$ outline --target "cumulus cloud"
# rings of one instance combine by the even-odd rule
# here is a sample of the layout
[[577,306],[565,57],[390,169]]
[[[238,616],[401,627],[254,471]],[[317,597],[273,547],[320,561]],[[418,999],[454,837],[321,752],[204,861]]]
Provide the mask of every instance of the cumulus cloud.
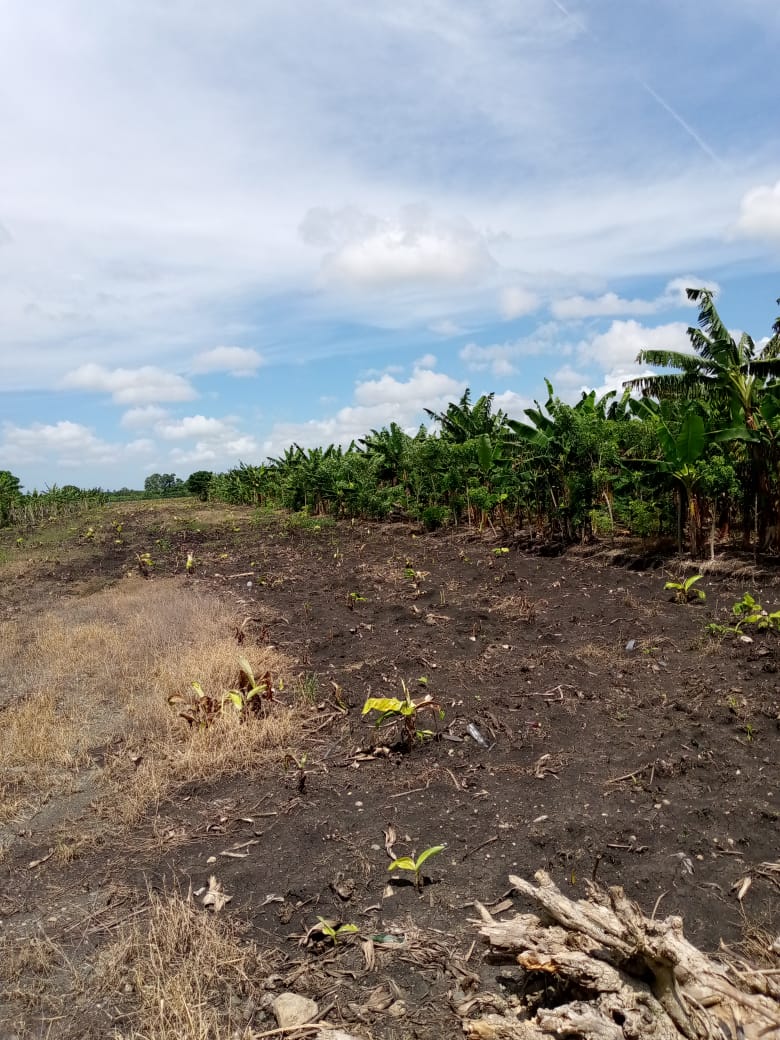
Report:
[[761,185],[747,192],[741,200],[740,211],[736,226],[737,231],[747,236],[780,240],[780,179],[773,185]]
[[55,466],[74,468],[89,464],[108,462],[116,457],[120,447],[106,442],[97,437],[92,429],[78,423],[65,420],[50,424],[35,423],[29,426],[21,426],[11,423],[4,423],[0,440],[0,455],[12,465],[27,464],[41,462],[54,462]]
[[511,320],[532,313],[540,307],[540,300],[537,294],[522,287],[507,287],[502,292],[500,298],[500,310],[504,318]]
[[505,391],[501,393],[496,393],[493,402],[493,407],[495,411],[502,410],[509,418],[522,420],[524,410],[532,405],[532,400],[525,396],[512,391]]
[[384,427],[393,421],[412,434],[425,418],[424,408],[436,411],[443,411],[451,401],[459,399],[467,385],[447,374],[416,366],[408,380],[397,379],[387,373],[376,379],[360,381],[354,386],[354,403],[323,419],[300,423],[277,423],[263,446],[265,454],[275,455],[293,442],[305,447],[323,446],[332,443],[345,445],[366,435],[371,429]]
[[351,207],[336,211],[318,208],[308,211],[299,228],[301,237],[307,244],[328,249],[322,260],[321,275],[322,282],[367,289],[377,289],[414,284],[460,283],[480,277],[495,265],[483,237],[466,219],[446,219],[435,216],[424,206],[405,207],[397,218],[380,218]]
[[132,429],[148,429],[168,416],[168,411],[160,406],[152,405],[147,405],[127,410],[122,416],[120,420],[120,424],[123,428]]
[[176,448],[169,453],[172,465],[209,465],[214,468],[234,466],[241,461],[258,461],[262,450],[260,444],[254,437],[233,430],[227,432],[222,436],[199,440],[190,448]]
[[653,327],[646,327],[634,320],[615,320],[605,332],[596,333],[581,342],[577,348],[577,356],[580,362],[596,363],[605,370],[618,370],[634,373],[636,355],[643,349],[662,349],[683,352],[691,352],[686,323],[676,322]]
[[192,416],[187,416],[179,419],[158,422],[155,426],[156,432],[163,438],[167,440],[181,440],[197,438],[215,440],[235,435],[235,426],[231,422],[199,414]]
[[578,320],[584,318],[623,315],[647,315],[682,305],[691,305],[685,292],[687,288],[707,288],[716,293],[720,290],[718,284],[709,279],[704,279],[693,276],[682,276],[668,282],[662,293],[652,299],[626,299],[613,292],[609,292],[597,297],[574,296],[555,301],[551,305],[551,311],[555,317],[561,320]]
[[515,374],[518,370],[517,363],[521,358],[541,355],[555,350],[557,356],[565,355],[571,352],[571,347],[560,339],[560,328],[557,323],[549,322],[538,326],[530,336],[502,343],[483,345],[473,342],[465,345],[458,354],[460,358],[471,371],[489,371],[498,378]]
[[87,363],[66,374],[62,384],[64,388],[109,393],[117,404],[142,404],[159,401],[183,401],[195,398],[197,394],[188,381],[178,375],[154,366],[144,366],[137,368],[121,368],[109,369],[96,363]]
[[264,363],[262,355],[254,349],[231,346],[219,346],[210,350],[199,353],[194,360],[192,369],[194,373],[224,372],[236,377],[253,376]]

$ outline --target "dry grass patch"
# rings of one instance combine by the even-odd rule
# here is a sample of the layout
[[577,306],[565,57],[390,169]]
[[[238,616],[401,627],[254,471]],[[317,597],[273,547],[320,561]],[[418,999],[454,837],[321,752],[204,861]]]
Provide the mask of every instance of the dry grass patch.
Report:
[[546,607],[546,602],[533,603],[523,592],[502,598],[492,606],[491,612],[508,621],[530,623],[536,619],[537,607]]
[[268,704],[266,714],[243,724],[228,714],[204,731],[192,733],[166,702],[169,696],[186,691],[194,680],[215,697],[236,686],[239,676],[239,652],[248,659],[258,676],[270,672],[275,684],[289,685],[291,662],[274,649],[235,644],[236,617],[225,603],[178,580],[128,580],[115,587],[43,613],[27,629],[0,644],[0,674],[14,674],[14,690],[3,711],[0,737],[1,787],[12,788],[20,805],[31,794],[40,802],[63,784],[55,770],[75,770],[88,763],[96,748],[125,749],[123,756],[109,755],[102,800],[119,801],[131,819],[164,795],[171,784],[182,779],[210,777],[255,766],[260,758],[276,753],[280,761],[299,733],[303,709],[297,704]]
[[93,983],[100,995],[114,1001],[117,994],[126,994],[119,998],[121,1016],[129,1025],[113,1036],[151,1040],[220,1040],[240,1036],[246,1025],[244,1010],[253,990],[272,965],[262,961],[255,945],[241,941],[233,923],[199,908],[179,894],[161,897],[152,894],[148,913],[133,920],[117,939],[98,953]]

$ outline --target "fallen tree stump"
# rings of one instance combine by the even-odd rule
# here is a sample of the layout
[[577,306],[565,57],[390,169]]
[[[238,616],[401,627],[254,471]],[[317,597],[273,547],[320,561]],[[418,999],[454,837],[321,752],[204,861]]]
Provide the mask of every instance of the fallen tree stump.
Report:
[[564,895],[545,872],[536,873],[537,886],[510,874],[511,885],[539,906],[541,914],[518,914],[511,920],[499,921],[477,903],[482,920],[481,935],[494,950],[512,956],[531,982],[543,982],[544,993],[527,1008],[509,1008],[462,1022],[465,1035],[480,1040],[540,1040],[551,1037],[584,1040],[780,1040],[780,972],[753,970],[715,963],[684,938],[681,918],[648,919],[618,886],[606,892],[590,884],[588,899],[573,901]]

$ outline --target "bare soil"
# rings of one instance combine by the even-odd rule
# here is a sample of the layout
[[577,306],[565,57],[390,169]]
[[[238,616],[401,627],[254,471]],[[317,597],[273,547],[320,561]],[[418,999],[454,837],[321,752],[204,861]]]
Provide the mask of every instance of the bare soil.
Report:
[[[243,511],[168,504],[158,508],[119,506],[100,514],[96,538],[63,527],[57,537],[28,532],[22,549],[6,533],[0,616],[23,630],[53,604],[67,608],[138,571],[138,553],[154,557],[148,583],[175,582],[183,595],[225,600],[236,619],[236,655],[252,647],[275,648],[297,662],[296,696],[307,701],[307,718],[283,768],[249,767],[240,775],[180,783],[132,826],[119,828],[95,811],[102,770],[133,750],[91,728],[89,696],[84,697],[84,747],[69,788],[56,791],[34,814],[12,816],[0,835],[0,941],[21,967],[0,977],[0,1038],[132,1036],[137,993],[129,976],[104,993],[92,984],[101,949],[150,907],[150,893],[199,892],[213,874],[232,900],[220,911],[263,956],[264,969],[234,993],[249,1036],[275,1026],[264,995],[289,988],[318,1000],[329,1020],[365,1038],[429,1038],[460,1035],[456,1005],[467,995],[522,989],[518,966],[489,962],[476,940],[474,902],[523,909],[506,878],[545,870],[572,897],[583,896],[586,881],[622,886],[647,914],[682,916],[687,936],[708,953],[780,931],[779,634],[750,630],[751,641],[705,635],[709,621],[728,622],[731,605],[747,591],[771,610],[780,608],[780,584],[771,564],[759,571],[733,556],[699,582],[707,597],[703,604],[674,604],[663,583],[681,574],[675,562],[638,547],[595,546],[550,558],[527,554],[514,539],[462,530],[427,533],[412,525],[296,523]],[[443,720],[421,714],[419,725],[439,732],[406,748],[393,729],[378,729],[360,712],[366,697],[403,697],[404,684],[415,699],[429,694],[443,707]],[[445,844],[425,865],[420,891],[390,860]],[[300,945],[319,917],[356,925],[360,934],[332,944],[316,933]],[[0,723],[20,695],[13,674],[0,675]],[[51,957],[21,957],[34,939]],[[195,573],[184,572],[187,552],[195,554]]]

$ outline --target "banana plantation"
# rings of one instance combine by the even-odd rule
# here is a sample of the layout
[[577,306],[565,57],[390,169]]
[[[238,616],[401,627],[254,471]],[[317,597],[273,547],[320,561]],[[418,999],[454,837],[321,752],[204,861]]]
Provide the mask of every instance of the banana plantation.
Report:
[[586,393],[573,406],[560,400],[547,380],[547,400],[525,410],[523,421],[493,409],[493,393],[473,401],[468,390],[442,413],[428,412],[436,427],[409,435],[396,424],[367,433],[358,443],[307,450],[295,445],[264,465],[244,465],[211,479],[207,495],[232,503],[285,508],[318,516],[381,518],[408,516],[429,527],[466,524],[506,531],[529,527],[546,539],[564,544],[625,533],[644,538],[669,536],[695,556],[714,551],[715,539],[738,535],[745,547],[775,548],[780,517],[780,318],[761,345],[745,333],[736,341],[718,314],[710,291],[690,289],[687,296],[699,306],[698,325],[688,330],[691,352],[644,350],[637,359],[652,372],[626,384],[621,395]]
[[[603,396],[585,392],[574,405],[561,400],[548,380],[546,400],[527,409],[520,421],[495,408],[493,393],[473,401],[469,390],[442,412],[427,411],[432,424],[411,435],[394,422],[348,445],[308,449],[295,445],[261,465],[244,464],[221,475],[199,470],[185,482],[173,480],[182,494],[320,517],[418,520],[430,529],[446,525],[471,525],[503,532],[525,529],[538,539],[562,545],[625,534],[648,539],[666,537],[696,557],[714,553],[716,540],[739,539],[743,547],[762,551],[780,547],[780,317],[768,337],[758,343],[745,333],[737,341],[719,315],[710,291],[689,288],[688,298],[698,306],[698,325],[689,328],[690,351],[642,350],[637,359],[648,373]],[[71,485],[23,496],[16,476],[4,470],[0,472],[0,524],[32,522],[117,497],[150,497],[149,477],[145,493],[83,491]]]

